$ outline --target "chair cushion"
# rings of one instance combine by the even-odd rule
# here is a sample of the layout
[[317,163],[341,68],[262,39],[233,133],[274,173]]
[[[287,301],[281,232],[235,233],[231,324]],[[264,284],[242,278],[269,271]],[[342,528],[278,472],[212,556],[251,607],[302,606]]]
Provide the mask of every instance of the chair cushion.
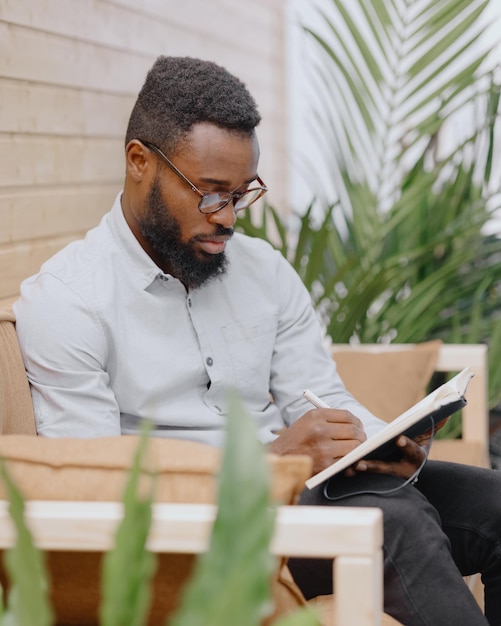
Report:
[[375,347],[358,346],[345,349],[334,347],[332,353],[339,373],[346,387],[356,399],[377,416],[386,421],[390,421],[405,411],[426,395],[427,387],[434,372],[441,344],[440,339],[406,347],[402,344],[397,347],[386,346],[380,351]]
[[[335,598],[331,595],[325,596],[318,596],[308,602],[309,606],[316,610],[320,617],[322,626],[339,626],[336,622],[334,615]],[[389,615],[385,613],[381,615],[381,626],[401,626],[401,623],[396,620]]]
[[36,431],[33,408],[29,386],[16,334],[13,314],[9,310],[0,309],[0,434],[25,434],[34,435]]
[[[6,460],[9,471],[27,499],[62,500],[116,501],[121,499],[129,467],[138,443],[138,436],[107,437],[94,439],[61,438],[53,439],[23,435],[7,435],[0,437],[0,456]],[[156,501],[163,502],[209,503],[214,501],[216,485],[215,478],[219,469],[220,453],[218,449],[203,444],[181,440],[153,438],[148,442],[148,464],[157,472]],[[272,472],[271,499],[279,504],[293,504],[302,489],[311,469],[311,460],[304,456],[282,456],[268,455]],[[0,496],[4,490],[0,484]]]
[[[0,436],[0,455],[4,460],[11,475],[27,499],[52,500],[116,501],[121,499],[131,461],[138,442],[138,437],[130,436],[90,439],[49,439],[20,435]],[[156,500],[160,502],[211,503],[215,499],[221,451],[202,444],[179,440],[153,438],[149,442],[148,465],[157,472]],[[52,602],[60,625],[98,625],[99,577],[102,554],[85,552],[60,552],[52,551],[47,554],[52,584]],[[161,554],[159,558],[158,568],[154,582],[154,599],[148,625],[164,625],[166,616],[175,608],[180,590],[190,574],[194,559],[192,555]],[[281,504],[293,504],[304,487],[304,480],[311,474],[311,461],[308,457],[268,455],[272,475],[270,499]],[[275,615],[281,615],[305,603],[303,596],[287,574],[284,559],[279,565],[273,584]],[[0,484],[0,497],[5,497],[4,488]]]

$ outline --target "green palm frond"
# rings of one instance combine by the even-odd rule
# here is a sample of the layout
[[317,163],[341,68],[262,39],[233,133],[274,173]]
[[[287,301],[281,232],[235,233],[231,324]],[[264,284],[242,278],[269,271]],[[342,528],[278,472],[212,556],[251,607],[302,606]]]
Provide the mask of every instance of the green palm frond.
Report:
[[342,179],[339,170],[352,180],[368,186],[376,196],[377,208],[387,208],[391,203],[405,173],[404,160],[415,162],[451,111],[471,95],[478,71],[488,53],[477,45],[483,29],[480,18],[488,3],[484,0],[396,0],[392,3],[370,0],[355,3],[344,0],[330,0],[324,3],[322,33],[306,29],[322,52],[322,61],[315,67],[318,89],[329,103],[317,117],[323,131],[323,145],[326,162],[330,162],[336,182]]

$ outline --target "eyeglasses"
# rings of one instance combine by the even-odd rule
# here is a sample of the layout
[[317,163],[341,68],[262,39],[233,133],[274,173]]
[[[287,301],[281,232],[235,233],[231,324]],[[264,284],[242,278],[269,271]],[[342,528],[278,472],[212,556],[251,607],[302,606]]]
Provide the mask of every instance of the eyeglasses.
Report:
[[266,193],[268,189],[258,175],[255,179],[260,186],[240,192],[233,191],[205,192],[200,191],[168,158],[157,146],[148,141],[140,140],[147,148],[154,151],[171,169],[175,173],[200,197],[200,201],[198,205],[198,210],[204,214],[209,214],[217,212],[222,209],[231,202],[233,202],[234,213],[237,213],[247,208]]

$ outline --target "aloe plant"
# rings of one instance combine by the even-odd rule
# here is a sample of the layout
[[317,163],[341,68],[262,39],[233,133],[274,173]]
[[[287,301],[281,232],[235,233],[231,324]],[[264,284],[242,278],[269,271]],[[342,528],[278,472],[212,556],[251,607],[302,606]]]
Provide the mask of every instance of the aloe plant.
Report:
[[114,548],[105,554],[102,573],[102,599],[100,609],[100,626],[141,626],[146,623],[152,595],[152,579],[156,569],[157,556],[145,548],[152,520],[152,505],[154,498],[154,475],[144,470],[143,466],[147,451],[148,435],[149,427],[145,425],[133,462],[123,497],[124,515],[116,532]]
[[17,535],[15,546],[4,553],[4,563],[10,587],[6,602],[0,602],[0,626],[51,626],[53,619],[53,614],[48,598],[49,586],[44,554],[35,547],[31,534],[25,523],[24,514],[25,505],[22,495],[10,477],[3,463],[0,463],[0,474],[5,486],[9,503],[9,510]]
[[[233,394],[229,396],[228,411],[228,426],[219,485],[218,512],[212,533],[209,551],[198,559],[193,577],[185,591],[182,603],[175,617],[167,622],[168,626],[220,626],[237,624],[241,626],[258,626],[271,610],[270,580],[277,563],[268,550],[274,527],[275,512],[269,501],[270,479],[264,448],[257,438],[255,425],[237,396]],[[311,610],[304,610],[279,621],[276,626],[319,626],[319,621]]]
[[[259,626],[272,609],[270,586],[271,577],[277,564],[269,551],[269,543],[274,530],[275,510],[269,499],[270,478],[264,447],[257,441],[255,424],[238,398],[233,394],[229,399],[228,430],[219,480],[218,509],[208,552],[198,559],[192,579],[185,590],[179,610],[165,621],[168,626],[234,626]],[[144,470],[149,435],[146,430],[140,439],[124,493],[124,515],[116,533],[114,547],[104,558],[100,615],[100,626],[142,626],[146,624],[151,596],[151,586],[156,557],[145,549],[151,522],[154,493],[154,473]],[[24,520],[24,500],[5,468],[0,466],[10,505],[10,510],[18,535],[16,546],[6,553],[5,564],[11,587],[6,608],[0,602],[0,626],[50,626],[54,621],[48,598],[48,577],[43,553],[36,548]],[[320,626],[315,611],[305,608],[275,622],[275,626]]]

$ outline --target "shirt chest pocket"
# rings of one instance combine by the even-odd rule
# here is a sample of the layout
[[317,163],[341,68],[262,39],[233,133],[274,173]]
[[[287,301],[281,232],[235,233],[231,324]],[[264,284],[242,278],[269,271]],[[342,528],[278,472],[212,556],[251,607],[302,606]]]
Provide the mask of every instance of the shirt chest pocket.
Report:
[[278,315],[265,315],[245,320],[222,327],[222,333],[236,378],[247,385],[265,385],[268,390],[269,383],[271,363],[277,329]]

